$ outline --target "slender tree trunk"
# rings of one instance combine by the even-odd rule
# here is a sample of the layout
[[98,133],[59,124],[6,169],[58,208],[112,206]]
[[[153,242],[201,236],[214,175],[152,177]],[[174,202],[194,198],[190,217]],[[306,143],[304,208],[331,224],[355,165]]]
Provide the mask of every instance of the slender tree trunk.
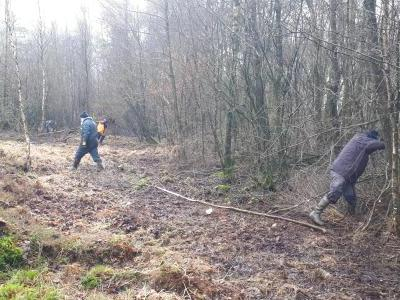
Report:
[[[255,83],[252,87],[254,96],[253,108],[255,116],[255,120],[257,132],[257,150],[261,153],[263,153],[266,147],[266,143],[270,136],[268,114],[266,109],[265,88],[265,83],[263,77],[263,65],[261,43],[258,33],[257,10],[257,0],[251,0],[249,27],[253,45],[254,47],[248,49]],[[251,84],[251,80],[249,80],[247,84]]]
[[83,67],[83,96],[82,93],[79,97],[79,110],[82,111],[84,110],[89,111],[90,109],[90,101],[91,71],[91,35],[89,26],[87,18],[86,9],[82,7],[82,12],[83,16],[80,26],[79,30],[80,30],[81,55]]
[[39,131],[43,131],[46,119],[46,70],[44,58],[45,47],[44,42],[44,29],[42,20],[41,15],[40,5],[40,1],[38,0],[38,4],[39,22],[39,43],[40,59],[40,63],[42,74],[42,91],[41,112],[41,122],[39,126]]
[[[395,113],[392,119],[392,133],[393,145],[392,150],[393,154],[392,181],[393,179],[392,188],[392,192],[393,210],[392,215],[396,232],[400,237],[400,177],[399,148],[400,144],[399,139],[399,113]],[[396,68],[396,83],[397,91],[396,100],[394,104],[394,109],[398,110],[400,106],[400,70]],[[396,50],[397,61],[397,66],[400,67],[400,22],[397,22],[398,27],[397,31]]]
[[337,44],[338,44],[337,31],[337,13],[338,5],[337,0],[330,0],[330,38],[331,46],[330,57],[331,65],[329,75],[329,89],[327,99],[327,116],[333,127],[337,128],[339,124],[338,123],[338,113],[337,106],[339,101],[340,75]]
[[376,0],[364,0],[364,11],[366,15],[367,40],[370,44],[369,48],[370,56],[375,60],[370,63],[371,74],[373,77],[374,87],[374,91],[377,95],[377,99],[375,103],[375,107],[382,124],[384,138],[387,144],[387,154],[390,167],[392,164],[392,156],[391,152],[392,148],[392,134],[388,108],[387,110],[388,92],[385,82],[384,66],[376,61],[382,61],[382,57],[380,54],[381,48],[379,44],[378,33],[378,28],[376,16]]
[[[352,57],[344,57],[344,86],[342,106],[341,117],[342,122],[342,126],[344,127],[351,122],[354,106],[354,88],[355,84],[354,79],[354,62]],[[346,9],[346,24],[345,28],[346,46],[352,49],[356,49],[356,45],[354,37],[356,30],[355,21],[355,17],[356,7],[355,0],[347,0]]]
[[173,65],[172,52],[171,39],[170,34],[169,11],[168,0],[164,0],[165,8],[164,6],[165,12],[165,29],[166,33],[167,51],[169,71],[169,76],[171,85],[173,100],[173,108],[175,120],[175,125],[176,131],[178,138],[179,143],[183,142],[182,141],[182,124],[178,104],[178,100],[176,83],[176,79]]
[[26,158],[24,168],[26,172],[30,170],[31,166],[30,147],[30,139],[27,126],[26,118],[24,110],[24,103],[22,93],[21,75],[20,72],[18,59],[16,42],[14,30],[13,22],[10,18],[10,13],[8,4],[7,0],[5,9],[6,15],[6,26],[8,27],[10,47],[14,60],[15,66],[15,70],[17,79],[18,101],[19,110],[26,144]]
[[3,80],[3,100],[1,110],[2,108],[1,115],[2,119],[5,120],[7,112],[7,109],[9,105],[8,98],[8,67],[9,45],[9,32],[7,24],[7,12],[9,5],[9,1],[5,0],[5,24],[6,22],[5,31],[5,36],[4,55],[4,59]]
[[[315,59],[313,62],[312,67],[313,77],[312,75],[313,85],[312,93],[313,99],[313,109],[314,109],[316,125],[320,126],[322,119],[322,114],[323,100],[324,92],[323,92],[325,81],[324,83],[325,76],[320,58],[321,54],[321,47],[320,36],[319,31],[315,30],[314,29],[313,34],[318,38],[315,42]],[[314,1],[310,0],[306,0],[306,2],[311,14],[312,23],[315,28],[319,27]]]
[[[273,92],[275,100],[276,106],[275,124],[276,132],[279,136],[279,145],[280,149],[285,148],[285,143],[288,143],[287,138],[284,134],[283,122],[285,110],[285,104],[284,97],[286,93],[284,90],[284,71],[283,48],[283,43],[282,30],[281,17],[282,9],[280,0],[275,0],[274,4],[275,20],[275,36],[274,40],[276,49],[276,61],[277,65],[273,80]],[[284,161],[284,156],[283,154],[280,161]]]
[[225,140],[224,159],[224,169],[228,169],[232,167],[233,166],[232,151],[232,139],[233,119],[233,113],[234,112],[230,111],[227,113],[226,128]]

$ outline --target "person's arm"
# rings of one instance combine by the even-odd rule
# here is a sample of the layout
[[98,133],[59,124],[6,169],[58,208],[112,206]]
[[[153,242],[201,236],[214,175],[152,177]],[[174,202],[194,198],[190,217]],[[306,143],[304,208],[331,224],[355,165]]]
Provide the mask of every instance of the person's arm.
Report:
[[385,144],[382,142],[378,140],[371,139],[371,141],[367,144],[366,151],[369,155],[370,154],[378,150],[382,150],[385,149]]

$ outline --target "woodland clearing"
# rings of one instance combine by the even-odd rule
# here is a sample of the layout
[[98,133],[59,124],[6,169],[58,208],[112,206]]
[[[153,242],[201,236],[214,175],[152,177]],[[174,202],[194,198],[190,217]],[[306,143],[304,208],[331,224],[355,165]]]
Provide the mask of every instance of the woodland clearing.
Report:
[[[323,233],[287,222],[220,209],[207,210],[209,207],[189,202],[154,188],[160,186],[183,195],[222,205],[228,205],[261,212],[275,212],[308,223],[308,211],[316,201],[303,201],[292,192],[284,197],[283,193],[263,192],[249,186],[244,176],[228,185],[213,167],[202,170],[196,169],[190,164],[178,164],[171,155],[174,151],[171,146],[142,144],[133,139],[111,136],[100,149],[106,168],[103,172],[97,172],[89,157],[85,157],[77,171],[69,170],[77,142],[73,138],[64,143],[51,138],[43,138],[32,143],[32,171],[26,174],[17,166],[23,166],[23,143],[10,137],[3,137],[0,143],[0,187],[1,203],[0,218],[5,221],[16,242],[25,252],[25,268],[39,269],[43,283],[57,291],[59,298],[64,299],[398,299],[400,292],[399,271],[400,242],[396,237],[389,234],[375,235],[368,231],[358,230],[365,216],[346,216],[336,209],[330,209],[326,214],[328,233]],[[303,186],[309,191],[312,180],[308,177]],[[13,275],[3,275],[0,280],[4,284]]]

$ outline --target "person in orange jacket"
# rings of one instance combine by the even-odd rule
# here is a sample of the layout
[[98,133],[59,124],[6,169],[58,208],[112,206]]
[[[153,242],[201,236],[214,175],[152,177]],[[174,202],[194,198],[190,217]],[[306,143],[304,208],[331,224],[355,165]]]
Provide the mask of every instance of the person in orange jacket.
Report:
[[106,132],[108,125],[108,121],[107,119],[103,119],[103,120],[98,122],[97,126],[98,140],[101,146],[105,138]]

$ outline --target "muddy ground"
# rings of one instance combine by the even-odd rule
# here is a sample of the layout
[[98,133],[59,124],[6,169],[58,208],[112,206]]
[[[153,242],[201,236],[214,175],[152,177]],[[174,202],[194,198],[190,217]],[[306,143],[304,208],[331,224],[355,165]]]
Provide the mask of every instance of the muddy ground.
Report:
[[[281,197],[279,193],[261,191],[252,187],[244,174],[228,185],[218,172],[218,168],[210,162],[206,168],[180,162],[176,149],[163,145],[144,145],[133,139],[109,136],[100,150],[106,169],[98,173],[89,156],[85,157],[77,171],[69,170],[77,142],[76,137],[62,142],[62,137],[41,138],[32,145],[33,170],[25,175],[21,169],[24,146],[22,142],[4,136],[0,143],[0,217],[6,221],[13,232],[18,235],[20,244],[25,246],[29,263],[37,263],[37,256],[32,241],[39,241],[41,258],[47,265],[49,282],[59,290],[65,299],[400,299],[400,242],[394,236],[384,233],[376,235],[360,229],[366,216],[347,217],[332,208],[326,215],[328,233],[324,234],[309,228],[281,221],[219,209],[208,211],[209,207],[184,200],[157,190],[153,186],[160,186],[186,196],[215,203],[283,215],[308,223],[307,215],[316,200],[310,200],[298,191]],[[99,264],[109,266],[117,270],[135,270],[139,275],[136,280],[109,280],[94,290],[83,289],[80,278],[92,267]],[[313,182],[304,182],[304,189]]]

